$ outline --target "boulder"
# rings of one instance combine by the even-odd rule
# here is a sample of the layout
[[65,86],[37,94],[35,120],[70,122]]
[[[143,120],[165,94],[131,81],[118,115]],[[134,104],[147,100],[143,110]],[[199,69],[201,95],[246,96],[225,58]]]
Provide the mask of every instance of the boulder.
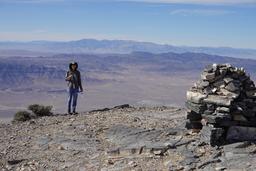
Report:
[[227,133],[227,137],[225,138],[229,141],[255,141],[256,139],[256,128],[254,127],[248,127],[236,126],[232,126],[228,129]]
[[226,89],[222,88],[220,90],[221,94],[230,98],[235,99],[239,97],[240,93],[240,91],[239,90],[232,92]]
[[252,98],[255,99],[256,97],[256,90],[252,90],[250,91],[246,91],[246,94],[248,98]]
[[222,80],[227,84],[233,81],[234,79],[230,77],[227,77]]
[[187,108],[199,114],[203,113],[206,109],[206,105],[204,104],[198,104],[187,101],[185,104]]
[[216,105],[229,107],[231,104],[233,100],[234,99],[229,98],[226,96],[212,95],[208,95],[207,98],[203,99],[204,104],[205,103],[216,104]]
[[226,107],[217,107],[216,110],[217,112],[224,113],[229,113],[230,112],[230,108]]
[[216,77],[215,72],[210,73],[208,72],[203,72],[201,76],[201,79],[206,81],[213,82],[214,81]]
[[202,80],[198,81],[196,84],[195,82],[195,87],[199,89],[204,89],[204,88],[209,86],[209,82],[207,81]]
[[227,90],[233,92],[240,90],[240,85],[233,81],[229,82],[225,88]]
[[231,114],[223,113],[215,113],[211,115],[202,115],[203,120],[204,119],[209,123],[214,124],[218,124],[224,121],[229,121],[233,118],[229,115]]
[[223,143],[225,132],[226,131],[222,128],[215,128],[211,125],[208,125],[203,127],[200,133],[201,134],[200,137],[200,141],[203,142],[207,143],[213,146],[219,145]]
[[187,100],[193,103],[201,103],[203,100],[204,99],[208,96],[199,92],[187,91]]
[[187,119],[189,119],[191,121],[200,121],[202,118],[201,114],[197,113],[193,111],[191,111],[187,113]]
[[242,115],[233,115],[233,120],[236,121],[245,121],[243,122],[249,121]]

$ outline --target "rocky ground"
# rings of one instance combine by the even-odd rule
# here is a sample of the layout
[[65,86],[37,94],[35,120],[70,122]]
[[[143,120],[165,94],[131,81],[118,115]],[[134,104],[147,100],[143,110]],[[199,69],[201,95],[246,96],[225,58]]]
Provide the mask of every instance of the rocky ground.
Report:
[[186,112],[185,109],[170,107],[130,107],[125,105],[109,109],[105,109],[82,113],[77,115],[58,115],[50,117],[45,117],[21,123],[9,124],[0,124],[0,130],[1,134],[0,141],[0,166],[1,170],[62,170],[100,170],[104,171],[113,170],[186,170],[256,170],[256,147],[254,143],[250,142],[243,142],[217,147],[212,147],[200,141],[200,133],[191,132],[184,129]]

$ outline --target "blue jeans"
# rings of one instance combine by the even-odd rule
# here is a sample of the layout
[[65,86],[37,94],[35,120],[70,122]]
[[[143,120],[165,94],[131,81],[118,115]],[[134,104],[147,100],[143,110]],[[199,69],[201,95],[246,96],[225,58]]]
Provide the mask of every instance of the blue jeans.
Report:
[[79,89],[69,88],[68,91],[68,111],[70,114],[71,110],[71,106],[72,108],[72,112],[76,112],[76,108],[78,95]]

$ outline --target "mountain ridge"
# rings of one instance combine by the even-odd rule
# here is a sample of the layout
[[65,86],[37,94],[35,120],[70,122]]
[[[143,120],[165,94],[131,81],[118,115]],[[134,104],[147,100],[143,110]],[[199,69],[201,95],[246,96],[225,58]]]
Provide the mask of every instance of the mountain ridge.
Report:
[[[116,73],[126,70],[125,68],[131,66],[140,66],[141,71],[152,72],[160,74],[170,74],[194,71],[198,72],[205,66],[214,63],[230,63],[240,67],[244,67],[253,73],[256,66],[256,60],[252,59],[241,59],[215,55],[210,55],[203,53],[194,53],[190,52],[182,53],[167,52],[167,53],[156,54],[148,52],[135,51],[129,54],[103,54],[99,55],[91,54],[74,54],[75,59],[69,54],[59,54],[48,57],[18,57],[20,56],[6,58],[0,62],[1,69],[0,80],[4,82],[7,87],[12,86],[21,85],[22,80],[28,80],[31,84],[36,77],[41,79],[46,78],[50,80],[63,80],[63,76],[67,67],[68,62],[75,60],[79,61],[81,71],[87,73],[107,73],[111,72]],[[0,88],[5,88],[1,84]]]
[[105,39],[101,40],[93,39],[79,39],[81,40],[63,41],[49,41],[45,40],[31,41],[0,41],[0,51],[5,50],[23,50],[35,52],[48,53],[56,53],[54,54],[63,53],[92,53],[96,54],[113,53],[123,54],[130,53],[134,51],[142,51],[154,53],[165,53],[169,52],[180,53],[190,52],[199,53],[204,53],[212,55],[230,56],[240,58],[256,58],[256,49],[249,49],[226,47],[208,47],[200,46],[202,47],[182,46],[175,46],[168,44],[161,44],[150,42],[143,41],[125,40],[109,40]]

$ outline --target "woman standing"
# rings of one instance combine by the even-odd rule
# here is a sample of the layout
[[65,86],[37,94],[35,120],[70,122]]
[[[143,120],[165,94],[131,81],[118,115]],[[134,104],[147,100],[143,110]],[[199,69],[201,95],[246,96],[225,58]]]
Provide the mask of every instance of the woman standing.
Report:
[[78,70],[78,66],[77,62],[73,62],[69,64],[69,71],[67,71],[65,79],[68,83],[68,114],[79,114],[76,111],[77,100],[78,96],[79,88],[81,93],[82,91],[83,93],[83,89],[81,81],[81,76],[79,71]]

